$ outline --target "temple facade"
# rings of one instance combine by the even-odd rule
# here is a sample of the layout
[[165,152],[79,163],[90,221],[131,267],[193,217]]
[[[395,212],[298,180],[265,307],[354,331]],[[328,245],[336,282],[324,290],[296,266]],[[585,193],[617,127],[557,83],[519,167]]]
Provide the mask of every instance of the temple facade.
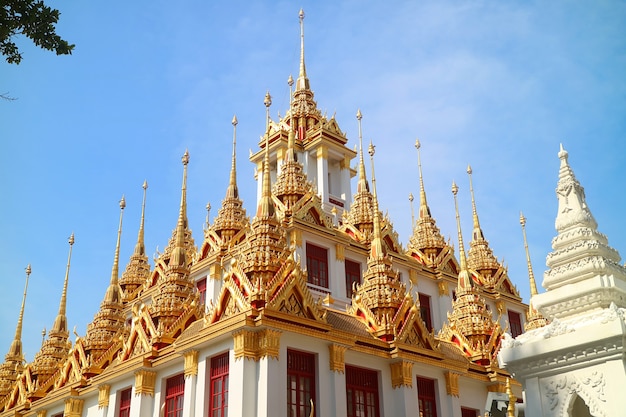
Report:
[[[458,235],[457,250],[444,239],[428,206],[421,162],[421,144],[416,142],[416,181],[420,190],[419,212],[408,244],[402,245],[390,219],[383,215],[376,188],[374,143],[362,144],[363,116],[356,111],[359,136],[350,142],[334,117],[327,117],[318,109],[305,67],[303,15],[300,11],[300,54],[298,78],[289,80],[290,104],[282,119],[270,119],[271,95],[265,95],[266,126],[258,126],[263,135],[250,159],[256,167],[257,195],[254,212],[248,213],[239,195],[236,151],[237,121],[234,117],[231,174],[219,211],[202,233],[193,235],[187,220],[187,206],[187,167],[192,161],[188,151],[182,157],[182,187],[178,218],[166,248],[150,264],[144,247],[144,216],[142,212],[135,250],[121,273],[119,254],[125,203],[121,201],[118,237],[109,286],[85,333],[72,342],[67,328],[66,301],[73,237],[70,242],[65,282],[55,323],[32,363],[26,363],[21,349],[22,306],[13,342],[0,369],[0,416],[74,417],[243,416],[293,417],[316,416],[393,416],[454,417],[511,416],[523,409],[521,385],[497,361],[506,332],[519,339],[534,318],[500,261],[496,258],[480,225],[469,166],[466,190],[472,193],[472,210],[456,207]],[[466,254],[459,218],[464,213],[472,213],[473,229]],[[453,186],[450,201],[455,204],[459,186]]]

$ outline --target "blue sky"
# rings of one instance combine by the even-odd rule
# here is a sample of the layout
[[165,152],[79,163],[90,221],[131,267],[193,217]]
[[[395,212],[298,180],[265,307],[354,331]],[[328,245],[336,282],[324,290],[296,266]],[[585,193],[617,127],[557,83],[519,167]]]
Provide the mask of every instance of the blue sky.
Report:
[[471,234],[471,209],[466,166],[471,163],[478,212],[483,230],[496,256],[509,266],[509,274],[528,302],[528,279],[518,212],[524,212],[535,275],[540,283],[554,230],[559,142],[570,152],[570,163],[587,194],[587,201],[610,245],[626,254],[625,194],[622,189],[626,162],[626,3],[617,1],[582,2],[418,1],[396,2],[361,1],[309,2],[282,1],[176,2],[49,2],[62,11],[57,33],[77,46],[72,56],[57,56],[18,38],[24,61],[18,66],[0,62],[0,91],[18,99],[0,102],[0,279],[3,285],[0,306],[0,355],[7,351],[13,337],[23,290],[26,264],[33,264],[23,326],[26,359],[31,362],[41,343],[41,329],[51,327],[58,310],[68,251],[67,237],[76,233],[68,293],[68,323],[82,336],[98,308],[110,279],[122,193],[126,198],[121,250],[121,270],[128,260],[137,237],[144,178],[149,182],[146,215],[146,247],[149,254],[165,247],[177,219],[182,171],[180,156],[189,149],[188,214],[197,245],[201,242],[206,202],[212,203],[211,220],[224,197],[229,174],[233,115],[238,117],[238,184],[248,212],[253,212],[256,188],[248,153],[255,150],[264,128],[264,95],[268,89],[273,96],[272,117],[285,113],[289,103],[287,77],[298,72],[299,44],[298,10],[305,8],[306,69],[320,109],[335,115],[351,146],[357,143],[356,110],[361,108],[364,139],[377,144],[375,160],[381,210],[388,212],[404,245],[409,240],[411,217],[408,194],[418,195],[417,155],[413,144],[418,136],[422,144],[422,163],[429,204],[444,236],[456,237],[451,181],[458,182],[461,216],[466,244]]

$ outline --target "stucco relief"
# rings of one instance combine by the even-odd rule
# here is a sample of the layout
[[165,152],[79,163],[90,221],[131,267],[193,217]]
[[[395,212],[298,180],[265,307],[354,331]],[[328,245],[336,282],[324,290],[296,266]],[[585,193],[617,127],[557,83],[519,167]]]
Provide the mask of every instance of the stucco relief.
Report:
[[542,381],[542,386],[544,409],[550,411],[549,416],[562,417],[568,417],[570,406],[577,396],[583,399],[585,403],[594,417],[606,417],[606,398],[604,390],[606,383],[603,373],[597,371],[583,375],[577,375],[573,374],[556,377]]

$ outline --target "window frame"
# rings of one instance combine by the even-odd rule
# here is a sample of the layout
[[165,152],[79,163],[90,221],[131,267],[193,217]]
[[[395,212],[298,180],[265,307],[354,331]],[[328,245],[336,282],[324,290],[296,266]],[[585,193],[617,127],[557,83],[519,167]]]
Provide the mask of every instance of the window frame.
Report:
[[418,297],[420,304],[420,315],[425,324],[429,332],[432,332],[433,328],[431,296],[420,292]]
[[[313,400],[316,405],[316,385],[317,373],[316,354],[292,349],[287,349],[287,415],[291,417],[308,417],[311,412],[311,405],[309,400]],[[315,408],[314,415],[318,412]]]
[[[229,361],[229,352],[225,352],[215,356],[210,359],[210,366],[209,375],[210,379],[209,390],[209,417],[228,417],[228,405]],[[216,384],[219,384],[219,392],[215,392]],[[215,401],[220,401],[221,403],[216,406]]]
[[318,287],[329,289],[329,278],[328,273],[329,269],[328,254],[328,249],[308,242],[306,244],[307,279],[308,283]]
[[[347,404],[346,417],[380,417],[380,397],[378,375],[378,371],[370,369],[349,365],[345,365],[346,387],[346,402]],[[364,407],[359,409],[359,405]]]
[[[517,337],[523,333],[521,314],[517,312],[512,310],[508,310],[507,313],[509,323],[509,327],[512,337]],[[515,320],[512,320],[512,317],[515,317]]]
[[205,277],[196,282],[196,288],[198,291],[200,295],[199,300],[199,305],[206,305],[206,296],[207,282],[207,278]]
[[164,412],[162,417],[182,417],[184,404],[184,394],[185,380],[184,373],[175,375],[166,379],[165,384]]
[[480,417],[479,410],[473,408],[465,407],[461,407],[461,417]]
[[352,298],[353,293],[352,289],[353,287],[353,283],[361,284],[362,280],[362,274],[361,263],[359,262],[348,259],[345,259],[344,262],[346,290],[346,298]]
[[130,417],[130,412],[132,396],[132,387],[129,387],[118,391],[118,395],[119,399],[117,402],[117,412],[116,417]]
[[[418,412],[421,417],[438,417],[437,403],[436,380],[425,377],[418,376],[416,377],[418,396]],[[427,415],[424,409],[424,405],[429,404],[432,408],[432,409]]]

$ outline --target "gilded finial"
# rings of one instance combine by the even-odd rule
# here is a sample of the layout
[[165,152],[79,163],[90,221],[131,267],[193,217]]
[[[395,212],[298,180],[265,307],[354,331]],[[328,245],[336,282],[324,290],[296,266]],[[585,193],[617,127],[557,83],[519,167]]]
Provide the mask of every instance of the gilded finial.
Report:
[[408,198],[410,202],[411,214],[411,226],[412,230],[414,228],[416,223],[415,224],[414,210],[413,205],[414,197],[412,193],[409,193],[409,194]]
[[269,135],[270,119],[270,107],[272,103],[271,96],[268,89],[266,93],[264,100],[264,104],[266,108],[266,127],[267,135]]
[[210,213],[211,207],[210,201],[209,203],[208,201],[205,207],[207,212],[206,219],[206,226],[208,227],[210,223],[209,220]]
[[182,158],[181,157],[183,165],[185,165],[186,166],[189,162],[189,154],[188,150],[186,150]]
[[306,74],[305,62],[304,53],[304,26],[303,21],[305,16],[304,12],[301,8],[299,13],[301,45],[300,63],[299,74],[296,86],[296,90],[309,89],[309,81]]
[[45,341],[45,337],[47,333],[46,327],[45,326],[42,330],[41,334],[42,336],[42,346]]
[[362,128],[361,124],[362,116],[360,109],[358,109],[357,112],[356,117],[358,121],[359,148],[359,180],[357,186],[357,192],[369,191],[369,185],[366,178],[365,169],[363,150],[362,135]]
[[454,196],[455,208],[457,227],[458,236],[459,254],[461,270],[466,272],[467,268],[467,265],[465,252],[461,229],[460,218],[458,207],[457,195],[459,189],[456,183],[453,180],[452,187],[452,192]]
[[525,251],[526,255],[527,265],[529,276],[530,285],[531,297],[538,294],[537,287],[534,275],[529,252],[525,227],[526,223],[526,219],[521,211],[520,213],[520,224],[522,228],[524,244]]
[[110,282],[111,287],[118,285],[119,269],[119,261],[120,247],[122,227],[123,213],[126,206],[125,198],[123,195],[119,203],[120,209],[120,214],[115,253]]
[[515,404],[517,399],[514,395],[512,391],[510,382],[510,378],[506,378],[506,393],[508,396],[509,401],[508,402],[507,413],[507,417],[515,417]]
[[374,234],[371,245],[371,255],[374,260],[381,256],[384,256],[384,248],[382,244],[381,231],[380,218],[377,194],[374,164],[375,147],[371,141],[368,147],[368,153],[370,157],[372,176],[372,190],[374,218],[373,231]]
[[484,239],[484,236],[481,228],[480,227],[476,206],[473,187],[472,176],[472,168],[468,163],[467,169],[467,173],[469,177],[470,192],[472,204],[473,228],[473,234],[472,238],[475,242],[475,240]]
[[143,191],[142,208],[140,224],[138,235],[137,242],[135,246],[134,253],[136,255],[145,255],[144,236],[145,212],[146,201],[146,197],[148,186],[147,180],[144,180],[142,187]]
[[27,293],[28,284],[30,275],[32,271],[29,263],[25,270],[26,272],[26,280],[24,289],[22,302],[19,315],[15,333],[14,339],[6,356],[7,360],[10,356],[11,357],[20,362],[23,360],[22,341],[21,343],[22,330],[23,318]]
[[233,130],[233,144],[232,153],[231,168],[228,188],[226,198],[239,198],[237,183],[236,182],[236,138],[237,134],[236,129],[238,122],[236,115],[234,115],[232,120]]
[[181,200],[179,214],[176,231],[176,244],[170,261],[170,265],[175,266],[184,266],[186,263],[184,246],[185,234],[185,229],[187,225],[186,202],[187,167],[190,159],[188,150],[186,150],[182,158],[183,168],[183,178],[181,190]]
[[257,217],[268,217],[274,215],[274,208],[271,196],[270,168],[269,166],[270,162],[269,155],[269,108],[271,104],[271,97],[268,90],[264,102],[267,110],[268,124],[268,129],[265,138],[265,154],[263,164],[262,195],[257,208]]
[[415,147],[417,151],[418,159],[418,167],[420,187],[420,206],[419,217],[422,218],[430,217],[430,210],[428,206],[426,196],[424,184],[423,179],[421,159],[421,144],[418,138],[415,142]]
[[75,241],[74,233],[72,233],[68,240],[70,246],[69,251],[63,288],[58,314],[53,325],[51,332],[60,333],[67,333],[66,305],[67,299],[67,289],[68,285],[71,260],[72,248]]

